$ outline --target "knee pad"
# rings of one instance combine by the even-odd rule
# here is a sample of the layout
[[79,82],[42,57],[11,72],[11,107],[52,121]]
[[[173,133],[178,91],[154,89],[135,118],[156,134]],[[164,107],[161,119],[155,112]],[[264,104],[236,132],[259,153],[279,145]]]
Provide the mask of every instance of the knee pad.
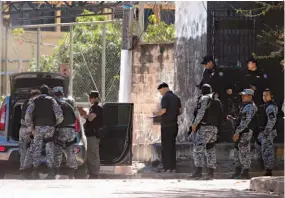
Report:
[[215,146],[216,142],[214,142],[206,144],[206,149],[208,149],[206,150],[211,149]]

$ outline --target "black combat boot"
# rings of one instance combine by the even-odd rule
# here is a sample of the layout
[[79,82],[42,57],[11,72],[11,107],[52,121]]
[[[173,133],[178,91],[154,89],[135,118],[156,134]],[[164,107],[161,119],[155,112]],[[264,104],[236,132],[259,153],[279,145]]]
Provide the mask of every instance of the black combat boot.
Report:
[[48,171],[48,177],[47,175],[46,179],[55,179],[56,173],[55,174],[55,169],[53,168],[49,168]]
[[272,169],[266,169],[266,171],[264,175],[265,176],[272,176]]
[[242,173],[239,177],[236,178],[238,179],[250,179],[249,173],[249,169],[244,169]]
[[208,173],[206,177],[205,178],[206,180],[210,180],[214,179],[214,169],[212,168],[208,168]]
[[73,168],[69,168],[68,173],[69,180],[70,179],[75,179],[74,172],[75,170]]
[[88,179],[99,179],[99,175],[97,174],[92,174],[94,173],[90,174],[89,175]]
[[201,178],[202,176],[202,167],[196,167],[196,171],[189,177],[191,178]]
[[241,167],[236,167],[235,172],[233,175],[228,178],[229,179],[235,179],[235,178],[240,176],[241,174]]
[[35,180],[40,178],[39,177],[38,168],[33,168],[32,172],[31,173],[31,179]]

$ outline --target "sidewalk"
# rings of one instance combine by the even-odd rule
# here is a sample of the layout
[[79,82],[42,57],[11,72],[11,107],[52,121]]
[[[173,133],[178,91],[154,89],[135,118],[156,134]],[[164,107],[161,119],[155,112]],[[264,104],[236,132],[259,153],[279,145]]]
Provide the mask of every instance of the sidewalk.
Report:
[[276,194],[284,194],[284,176],[280,176],[278,177],[262,177],[252,178],[250,182],[250,189],[254,191],[260,192],[264,192],[268,193],[272,192]]

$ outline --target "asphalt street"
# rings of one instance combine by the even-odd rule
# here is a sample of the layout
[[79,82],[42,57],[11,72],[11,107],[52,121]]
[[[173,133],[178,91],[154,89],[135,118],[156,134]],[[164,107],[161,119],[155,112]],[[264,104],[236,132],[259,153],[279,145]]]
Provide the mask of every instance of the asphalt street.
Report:
[[204,181],[184,180],[172,179],[174,180],[151,179],[132,179],[128,180],[120,179],[108,180],[110,179],[94,180],[39,180],[35,181],[27,180],[12,180],[6,179],[4,180],[0,180],[0,197],[3,198],[40,198],[110,198],[118,197],[123,198],[156,198],[160,197],[165,198],[175,197],[180,198],[239,198],[243,197],[250,198],[263,198],[284,197],[279,195],[259,194],[261,193],[252,192],[248,190],[249,184],[249,180],[220,180]]

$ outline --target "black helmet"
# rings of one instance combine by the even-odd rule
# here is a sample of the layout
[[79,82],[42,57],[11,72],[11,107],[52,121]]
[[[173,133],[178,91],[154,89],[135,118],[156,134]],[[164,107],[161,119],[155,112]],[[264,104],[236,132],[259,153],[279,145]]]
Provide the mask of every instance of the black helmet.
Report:
[[212,89],[210,85],[209,84],[205,84],[201,87],[202,95],[204,95],[212,93]]

